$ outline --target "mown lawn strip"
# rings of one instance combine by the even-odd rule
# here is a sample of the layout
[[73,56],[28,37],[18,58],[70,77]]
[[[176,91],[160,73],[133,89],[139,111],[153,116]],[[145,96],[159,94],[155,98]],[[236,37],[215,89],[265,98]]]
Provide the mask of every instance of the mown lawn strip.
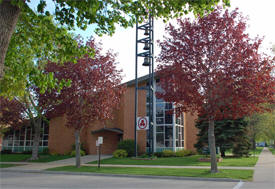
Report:
[[126,167],[102,167],[100,168],[88,166],[83,166],[79,168],[77,168],[74,166],[66,166],[62,167],[59,167],[47,169],[49,171],[55,171],[78,172],[83,172],[98,173],[115,174],[138,175],[143,175],[164,176],[168,176],[191,177],[214,178],[229,178],[234,179],[251,180],[253,175],[253,170],[219,170],[219,173],[213,174],[211,174],[209,169],[190,169],[185,168],[181,169],[165,168],[146,168],[130,167],[132,168]]
[[[144,160],[129,158],[123,158],[121,159],[117,158],[113,158],[105,159],[100,162],[103,164],[113,164],[120,165],[118,164],[125,165],[156,165],[177,166],[210,166],[210,162],[200,162],[199,159],[201,158],[205,158],[205,156],[199,155],[192,155],[194,156],[182,157],[161,158],[158,158],[154,160]],[[223,161],[218,163],[218,166],[233,166],[248,167],[254,167],[258,159],[258,157],[243,157],[239,158],[233,157],[227,157],[222,160]],[[92,161],[94,162],[90,162],[90,164],[97,164],[97,161]]]
[[27,159],[31,158],[31,154],[0,154],[0,162],[42,162],[40,163],[46,162],[50,162],[54,161],[61,160],[69,158],[72,158],[72,156],[68,155],[57,155],[43,154],[39,155],[39,159],[37,160],[29,160]]

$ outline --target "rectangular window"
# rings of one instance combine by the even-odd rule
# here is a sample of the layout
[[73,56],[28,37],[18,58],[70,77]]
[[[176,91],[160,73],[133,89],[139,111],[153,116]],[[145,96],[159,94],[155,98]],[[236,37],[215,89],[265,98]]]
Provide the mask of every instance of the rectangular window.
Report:
[[173,120],[173,118],[172,114],[171,114],[167,112],[166,111],[165,118],[165,124],[172,124]]
[[156,106],[156,117],[163,117],[164,115],[164,103],[157,103]]
[[22,141],[21,139],[19,143],[20,146],[24,146],[24,140]]
[[164,124],[164,118],[156,118],[156,124]]
[[176,139],[179,139],[179,128],[180,127],[176,126]]
[[14,140],[14,146],[19,146],[19,140]]
[[13,146],[13,140],[8,140],[7,144],[9,145],[7,146]]
[[167,139],[172,140],[173,138],[173,130],[172,126],[166,126],[165,129],[165,139]]
[[32,142],[29,140],[27,141],[26,142],[26,146],[32,146]]
[[184,127],[181,127],[181,133],[184,139]]
[[165,147],[173,147],[173,141],[171,140],[166,140],[165,143]]
[[156,146],[159,147],[164,147],[164,133],[156,133],[156,144],[157,142]]
[[48,140],[48,135],[44,135],[43,138],[43,140]]
[[48,141],[44,141],[43,144],[43,146],[48,146]]
[[167,110],[171,110],[172,108],[172,103],[167,103],[166,101],[165,106],[166,111]]
[[156,128],[156,132],[164,132],[164,127],[162,126],[157,126]]

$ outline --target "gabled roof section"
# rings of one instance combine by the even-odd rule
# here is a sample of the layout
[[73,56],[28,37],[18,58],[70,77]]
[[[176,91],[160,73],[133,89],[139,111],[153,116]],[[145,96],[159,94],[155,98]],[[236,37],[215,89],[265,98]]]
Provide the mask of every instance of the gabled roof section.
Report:
[[[138,83],[142,83],[148,80],[149,78],[149,74],[138,78]],[[125,85],[130,86],[135,85],[135,79],[131,80],[127,82],[126,82],[122,84],[127,84]],[[159,78],[158,77],[156,71],[154,75],[155,79]]]

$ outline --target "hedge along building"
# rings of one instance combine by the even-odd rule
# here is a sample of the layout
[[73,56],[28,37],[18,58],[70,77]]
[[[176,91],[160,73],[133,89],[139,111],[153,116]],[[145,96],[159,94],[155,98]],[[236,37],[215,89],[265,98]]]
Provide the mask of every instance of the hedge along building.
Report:
[[[117,149],[117,145],[121,140],[130,139],[134,139],[135,131],[135,113],[134,115],[135,105],[134,101],[135,95],[135,79],[126,83],[126,91],[121,99],[120,106],[118,110],[114,112],[114,119],[109,121],[92,123],[87,127],[82,130],[80,136],[83,147],[88,154],[96,154],[96,141],[99,136],[103,136],[102,154],[110,154]],[[154,151],[158,152],[167,149],[175,151],[182,149],[186,149],[195,150],[194,145],[197,139],[196,138],[197,130],[195,126],[195,122],[196,116],[189,113],[185,113],[181,115],[177,116],[170,111],[174,108],[172,103],[165,102],[161,99],[153,98],[156,101],[153,113],[155,120],[155,126],[153,130],[154,134]],[[50,121],[49,130],[49,138],[48,145],[50,152],[63,154],[71,151],[74,143],[74,130],[66,127],[65,125],[66,121],[66,115],[62,115],[64,116],[52,118]],[[142,117],[146,116],[148,109],[147,99],[148,95],[145,90],[138,90],[138,117]],[[144,130],[137,130],[137,144],[138,142],[140,152],[143,153],[148,149],[148,131]],[[148,76],[139,78],[139,87],[146,86]],[[159,89],[158,84],[158,80],[155,80],[154,84],[156,85],[157,90]]]
[[[119,109],[114,112],[114,119],[109,121],[92,123],[81,131],[81,142],[83,146],[88,154],[96,154],[96,141],[99,136],[103,136],[102,154],[110,154],[116,150],[118,142],[125,139],[134,139],[135,131],[135,113],[134,115],[135,105],[134,101],[135,97],[135,79],[126,83],[126,91],[122,97]],[[197,139],[196,138],[197,130],[195,126],[195,122],[196,116],[189,113],[185,113],[178,116],[170,113],[173,108],[173,103],[165,102],[162,99],[154,98],[156,103],[153,111],[155,126],[153,130],[154,134],[154,151],[158,152],[167,149],[175,151],[182,149],[186,149],[195,150],[194,145]],[[41,135],[40,151],[48,147],[50,152],[53,153],[64,154],[69,152],[73,149],[74,141],[74,130],[65,126],[66,120],[66,115],[55,117],[50,120],[49,125],[43,123],[43,127]],[[7,149],[18,152],[31,150],[32,142],[32,129],[26,126],[19,130],[11,130],[4,136],[3,145],[3,150]],[[144,117],[148,112],[148,101],[147,103],[148,93],[144,90],[138,90],[138,117]],[[140,130],[137,133],[137,141],[141,153],[148,151],[148,131]],[[146,86],[148,76],[139,77],[139,87]],[[158,83],[158,78],[154,82],[157,91],[160,90]]]

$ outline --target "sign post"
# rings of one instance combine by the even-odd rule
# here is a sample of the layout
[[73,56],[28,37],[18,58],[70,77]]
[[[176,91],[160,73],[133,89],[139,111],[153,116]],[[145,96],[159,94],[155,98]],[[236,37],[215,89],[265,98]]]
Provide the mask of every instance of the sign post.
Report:
[[101,154],[101,144],[103,144],[103,137],[98,137],[98,140],[96,140],[96,145],[98,148],[98,168],[100,168]]

